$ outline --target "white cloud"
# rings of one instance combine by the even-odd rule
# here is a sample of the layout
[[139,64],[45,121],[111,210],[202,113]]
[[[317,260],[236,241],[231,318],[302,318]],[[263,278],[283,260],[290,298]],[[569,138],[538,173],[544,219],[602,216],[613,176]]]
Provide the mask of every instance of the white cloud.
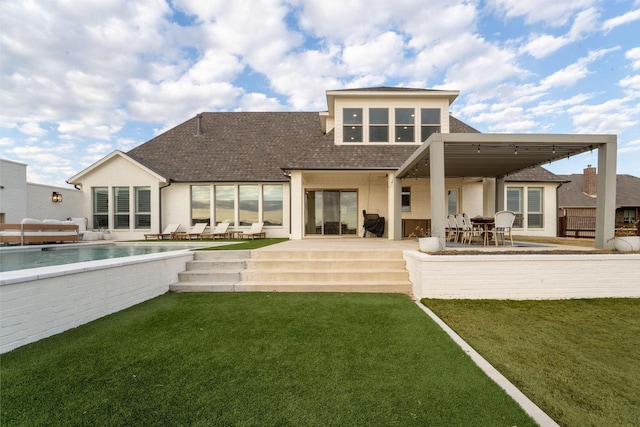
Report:
[[618,134],[622,132],[626,129],[638,123],[637,110],[629,107],[623,99],[612,99],[599,104],[584,105],[580,105],[572,107],[567,110],[571,117],[573,122],[579,133],[591,133]]
[[373,39],[360,45],[348,46],[344,48],[342,58],[344,65],[354,74],[385,74],[385,72],[392,74],[397,74],[403,68],[404,62],[403,53],[404,43],[402,37],[394,32],[390,31],[384,33]]
[[629,50],[625,53],[625,57],[632,62],[632,68],[635,70],[640,69],[640,47],[636,47]]
[[626,77],[620,81],[620,85],[626,89],[630,89],[640,91],[640,75],[636,73],[636,75]]
[[19,126],[18,125],[18,129],[21,133],[32,136],[39,137],[46,135],[48,132],[47,130],[42,128],[39,123],[29,122],[30,123],[25,123]]
[[640,140],[635,140],[629,142],[622,147],[617,151],[620,153],[628,153],[633,152],[640,151]]
[[608,20],[603,23],[602,29],[607,32],[619,26],[635,21],[640,20],[640,9],[635,9],[637,10],[630,11],[624,14]]
[[526,24],[533,24],[543,22],[549,25],[556,26],[564,25],[572,15],[579,11],[589,7],[598,0],[575,0],[569,1],[547,0],[490,0],[488,5],[505,14],[509,18],[524,17]]
[[586,57],[582,57],[576,62],[562,69],[547,77],[542,81],[541,85],[547,88],[550,88],[564,86],[573,86],[578,81],[587,76],[590,72],[588,65],[603,57],[604,55],[620,49],[616,47],[614,48],[590,51]]

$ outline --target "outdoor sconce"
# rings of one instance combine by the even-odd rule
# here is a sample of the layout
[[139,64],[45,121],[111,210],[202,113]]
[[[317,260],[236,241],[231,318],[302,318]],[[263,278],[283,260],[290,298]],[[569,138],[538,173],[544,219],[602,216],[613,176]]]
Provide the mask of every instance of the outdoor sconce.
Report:
[[52,202],[56,203],[58,202],[62,202],[62,194],[61,194],[57,192],[53,192],[51,198]]

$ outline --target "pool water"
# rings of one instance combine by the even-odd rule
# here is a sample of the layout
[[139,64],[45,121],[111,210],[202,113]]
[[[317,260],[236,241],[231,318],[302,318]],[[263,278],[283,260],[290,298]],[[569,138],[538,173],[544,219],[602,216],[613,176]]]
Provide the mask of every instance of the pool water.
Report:
[[120,245],[111,244],[109,245],[95,245],[83,247],[76,246],[67,248],[61,247],[48,247],[18,250],[0,250],[0,272],[10,271],[58,265],[62,265],[82,262],[149,254],[190,249],[195,246],[183,245]]

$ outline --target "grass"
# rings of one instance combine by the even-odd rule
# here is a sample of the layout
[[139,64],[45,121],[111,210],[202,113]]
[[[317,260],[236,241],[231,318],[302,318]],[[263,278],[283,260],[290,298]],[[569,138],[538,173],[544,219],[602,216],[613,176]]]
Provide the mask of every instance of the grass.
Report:
[[636,426],[640,417],[640,299],[608,299],[547,301],[429,300],[422,301],[559,424],[567,426]]
[[215,242],[226,242],[230,243],[229,245],[210,247],[202,250],[252,250],[290,240],[287,238],[261,238],[259,239],[247,240],[243,240],[239,242],[237,239],[216,239]]
[[14,426],[55,425],[177,425],[292,426],[303,425],[396,426],[427,425],[467,426],[530,426],[536,424],[496,384],[489,380],[460,348],[406,296],[377,294],[307,294],[247,293],[239,294],[167,294],[118,313],[2,355],[1,376],[2,424]]

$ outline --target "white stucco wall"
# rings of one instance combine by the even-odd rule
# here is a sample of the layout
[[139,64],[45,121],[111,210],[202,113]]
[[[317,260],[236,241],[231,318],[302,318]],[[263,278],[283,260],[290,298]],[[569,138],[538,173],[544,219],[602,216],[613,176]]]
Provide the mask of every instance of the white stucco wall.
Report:
[[27,191],[26,172],[27,174],[27,165],[23,163],[2,159],[0,159],[0,213],[4,213],[4,221],[7,223],[19,223],[21,219],[27,217],[27,201],[25,195]]
[[[524,215],[523,222],[523,228],[514,228],[513,235],[544,236],[557,236],[557,197],[556,193],[558,184],[556,183],[528,182],[530,183],[523,182],[521,183],[507,182],[505,188],[504,199],[507,200],[506,192],[509,187],[523,187],[523,211]],[[529,187],[543,188],[543,228],[532,228],[528,227],[526,214],[528,210],[527,191]]]
[[[27,183],[27,217],[39,219],[53,219],[64,220],[70,217],[84,217],[82,208],[83,202],[83,195],[81,191],[74,189],[50,186],[39,184]],[[52,202],[52,194],[54,191],[62,195],[62,201],[56,203]]]

